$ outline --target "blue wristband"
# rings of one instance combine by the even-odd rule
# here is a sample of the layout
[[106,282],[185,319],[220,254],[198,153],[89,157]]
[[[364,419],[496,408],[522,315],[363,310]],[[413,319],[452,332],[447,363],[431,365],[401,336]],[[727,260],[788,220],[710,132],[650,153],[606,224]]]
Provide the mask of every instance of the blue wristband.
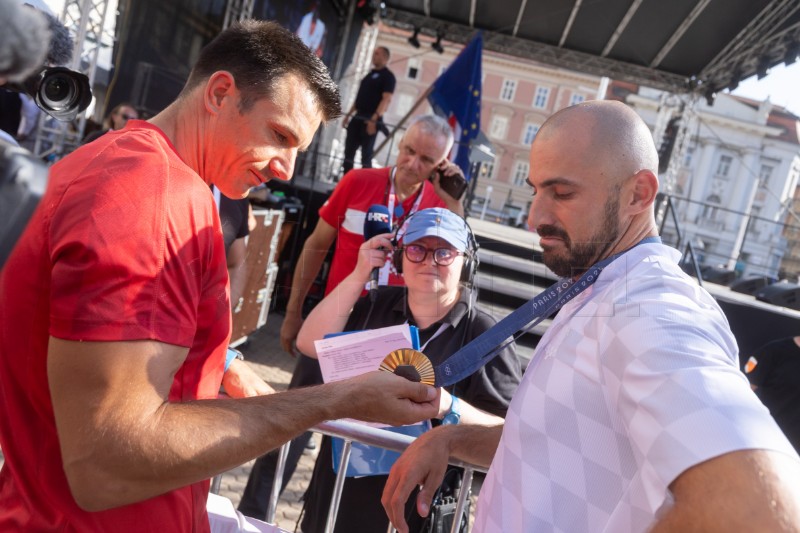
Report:
[[450,410],[442,419],[442,425],[452,425],[459,424],[461,417],[461,413],[459,400],[456,396],[452,395],[452,402]]
[[244,360],[242,353],[234,348],[228,347],[227,349],[225,362],[224,367],[224,372],[228,371],[230,365],[234,359],[239,359]]

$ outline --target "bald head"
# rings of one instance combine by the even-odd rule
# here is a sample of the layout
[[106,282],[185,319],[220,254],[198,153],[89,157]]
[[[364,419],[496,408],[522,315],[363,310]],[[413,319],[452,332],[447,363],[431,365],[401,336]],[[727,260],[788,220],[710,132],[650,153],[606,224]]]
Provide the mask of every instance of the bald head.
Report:
[[634,111],[622,103],[610,101],[592,101],[567,108],[551,116],[540,129],[531,148],[529,180],[535,191],[528,222],[539,233],[545,264],[559,275],[573,275],[599,260],[632,247],[646,237],[658,235],[654,215],[654,201],[658,190],[657,155],[650,131]]
[[605,175],[623,179],[645,169],[657,176],[658,160],[657,153],[650,130],[638,115],[628,105],[615,101],[591,101],[566,108],[552,115],[541,127],[534,142],[545,142],[556,139],[565,141],[564,146],[571,146],[570,157],[577,157],[582,159]]

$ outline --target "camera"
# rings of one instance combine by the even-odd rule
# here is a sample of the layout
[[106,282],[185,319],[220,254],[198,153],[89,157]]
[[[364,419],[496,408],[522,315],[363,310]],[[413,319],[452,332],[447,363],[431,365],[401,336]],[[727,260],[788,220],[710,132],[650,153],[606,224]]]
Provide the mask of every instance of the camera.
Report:
[[38,107],[54,118],[61,121],[69,121],[74,119],[78,114],[86,109],[91,101],[91,90],[88,77],[83,74],[64,67],[46,67],[32,75],[20,84],[7,84],[5,88],[19,92],[23,92],[33,98]]
[[48,169],[45,163],[31,155],[25,150],[0,140],[0,210],[3,214],[3,219],[0,223],[0,270],[8,258],[16,242],[24,230],[46,187],[48,176]]

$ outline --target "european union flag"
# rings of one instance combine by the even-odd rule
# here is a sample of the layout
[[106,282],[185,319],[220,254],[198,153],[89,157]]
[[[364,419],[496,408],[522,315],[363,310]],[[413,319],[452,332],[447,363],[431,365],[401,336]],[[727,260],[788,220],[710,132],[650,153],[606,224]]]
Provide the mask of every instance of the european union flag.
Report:
[[435,112],[447,119],[454,131],[455,143],[449,158],[460,167],[468,181],[470,168],[469,157],[470,143],[480,132],[480,108],[482,77],[482,34],[478,32],[451,64],[434,83],[428,99]]

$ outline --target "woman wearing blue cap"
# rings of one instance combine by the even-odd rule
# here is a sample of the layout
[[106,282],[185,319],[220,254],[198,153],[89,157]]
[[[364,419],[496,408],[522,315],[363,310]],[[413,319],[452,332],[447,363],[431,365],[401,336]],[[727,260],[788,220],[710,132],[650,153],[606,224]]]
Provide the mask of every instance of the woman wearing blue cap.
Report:
[[[419,328],[421,349],[435,366],[496,323],[491,316],[473,304],[472,283],[477,264],[477,244],[465,220],[447,209],[434,208],[418,211],[396,237],[402,245],[394,249],[391,233],[377,236],[362,244],[356,269],[313,309],[299,333],[296,346],[305,354],[316,358],[314,342],[333,332],[380,328],[407,323]],[[431,421],[435,425],[445,423],[500,424],[521,377],[521,370],[513,342],[489,363],[467,378],[442,391],[438,418]],[[386,531],[389,522],[379,500],[387,477],[379,475],[346,479],[337,516],[335,532]],[[335,479],[329,438],[324,438],[306,497],[306,512],[301,526],[305,533],[324,530]],[[374,303],[361,295],[372,269],[385,263],[387,252],[392,254],[395,267],[404,277],[406,287],[380,287]],[[415,514],[413,494],[406,507],[411,531],[419,530],[424,520]]]

